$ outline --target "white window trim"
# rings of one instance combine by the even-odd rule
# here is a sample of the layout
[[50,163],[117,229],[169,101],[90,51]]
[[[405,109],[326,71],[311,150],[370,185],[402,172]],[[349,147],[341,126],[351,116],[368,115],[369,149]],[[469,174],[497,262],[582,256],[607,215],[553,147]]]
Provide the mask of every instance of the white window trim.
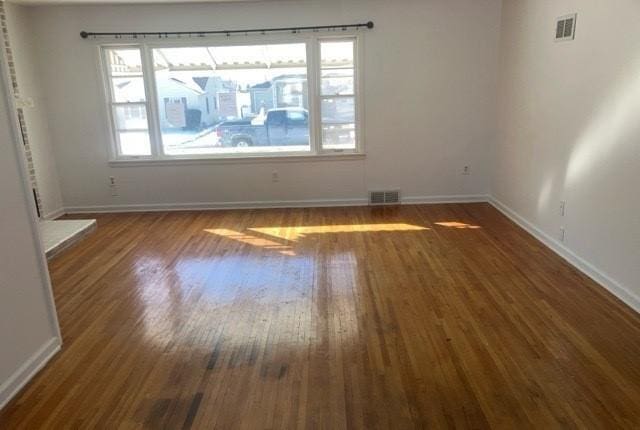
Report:
[[[336,99],[341,97],[354,99],[355,117],[356,146],[354,150],[323,149],[321,143],[318,149],[318,154],[364,153],[363,144],[364,140],[362,134],[364,129],[362,125],[363,121],[363,116],[362,114],[364,106],[363,100],[362,75],[362,39],[361,35],[353,35],[346,36],[341,34],[340,36],[330,36],[318,37],[314,45],[317,51],[315,57],[318,66],[314,69],[317,76],[316,88],[314,96],[318,114],[317,117],[318,122],[316,130],[318,134],[317,139],[322,143],[322,129],[321,106],[322,100],[326,98],[331,98]],[[323,96],[321,86],[321,71],[322,73],[321,60],[320,43],[323,41],[346,41],[355,40],[354,53],[354,95],[343,95]]]
[[[162,40],[149,40],[142,43],[97,43],[100,73],[103,83],[103,97],[110,139],[110,165],[119,166],[189,164],[207,164],[256,162],[333,160],[360,159],[364,157],[364,140],[363,39],[362,33],[349,31],[334,35],[330,34],[303,33],[292,35],[232,36],[231,37],[219,36],[197,38]],[[153,69],[152,49],[174,47],[237,46],[253,44],[306,43],[307,49],[307,77],[309,84],[310,150],[272,153],[239,154],[219,154],[169,155],[165,154],[162,142],[158,112],[155,73]],[[320,42],[327,40],[351,40],[355,41],[354,64],[355,69],[354,82],[356,144],[354,149],[346,150],[322,149]],[[140,48],[146,97],[146,105],[151,147],[151,156],[128,156],[120,154],[115,121],[113,114],[109,65],[105,54],[106,49],[125,49]]]
[[[106,56],[106,49],[139,49],[139,45],[133,44],[121,44],[105,46],[99,50],[100,75],[103,83],[102,87],[104,112],[109,136],[110,136],[110,160],[117,160],[129,159],[146,160],[154,159],[153,142],[151,134],[152,130],[149,122],[150,112],[149,110],[150,106],[149,94],[144,76],[144,68],[140,75],[145,83],[145,102],[115,102],[108,62]],[[151,145],[151,155],[145,156],[128,156],[120,154],[120,146],[118,132],[117,121],[114,114],[114,110],[116,106],[129,106],[127,105],[145,106],[147,113],[147,121]]]

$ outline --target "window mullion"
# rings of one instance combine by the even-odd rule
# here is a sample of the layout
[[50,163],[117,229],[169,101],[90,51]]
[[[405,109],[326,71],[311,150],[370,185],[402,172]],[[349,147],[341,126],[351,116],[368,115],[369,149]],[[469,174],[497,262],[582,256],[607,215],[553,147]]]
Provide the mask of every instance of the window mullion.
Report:
[[154,73],[153,58],[151,50],[147,45],[141,45],[141,51],[143,78],[145,87],[147,116],[151,143],[152,154],[154,158],[163,158],[164,154],[157,110],[157,103],[155,79]]
[[310,123],[310,142],[312,155],[321,153],[322,139],[321,130],[320,91],[320,64],[319,57],[320,55],[318,38],[314,37],[308,44],[307,53],[308,70],[307,71],[309,81],[308,90],[309,95]]
[[363,145],[364,140],[363,135],[364,130],[363,125],[363,110],[364,106],[363,101],[363,90],[362,86],[363,82],[363,68],[362,55],[363,51],[362,44],[362,36],[358,36],[354,38],[354,59],[353,63],[354,75],[354,103],[355,113],[356,151],[361,152],[364,150]]

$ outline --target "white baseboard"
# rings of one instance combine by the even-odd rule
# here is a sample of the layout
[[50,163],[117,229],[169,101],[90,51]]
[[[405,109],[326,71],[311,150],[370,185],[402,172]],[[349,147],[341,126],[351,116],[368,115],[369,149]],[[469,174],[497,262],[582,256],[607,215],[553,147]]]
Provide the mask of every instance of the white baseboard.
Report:
[[476,195],[462,195],[440,196],[410,196],[402,197],[402,204],[444,204],[467,203],[472,203],[487,202],[489,199],[489,195],[480,194]]
[[32,379],[48,362],[61,348],[61,342],[59,338],[55,337],[48,341],[38,350],[18,369],[14,373],[9,379],[0,386],[0,410]]
[[329,199],[325,200],[274,201],[223,202],[217,203],[188,203],[166,204],[145,204],[123,205],[88,206],[68,207],[65,208],[66,213],[72,214],[85,213],[110,213],[133,212],[151,212],[174,211],[197,210],[217,210],[240,209],[284,208],[326,207],[363,206],[367,204],[367,199]]
[[65,209],[66,208],[60,208],[46,214],[44,214],[42,218],[45,220],[54,220],[59,217],[66,214]]
[[529,221],[509,207],[495,198],[490,196],[489,203],[521,227],[532,235],[557,254],[577,269],[606,289],[637,312],[640,313],[640,297],[593,265],[576,254],[562,243],[547,234],[538,227]]
[[[326,199],[304,200],[272,201],[221,202],[217,203],[189,203],[167,204],[145,204],[123,205],[81,206],[65,207],[64,212],[70,214],[95,213],[147,212],[201,210],[249,209],[276,208],[300,208],[329,207],[368,206],[367,198],[355,199]],[[421,204],[454,203],[486,202],[489,197],[485,195],[461,195],[457,196],[407,197],[402,199],[402,204]]]

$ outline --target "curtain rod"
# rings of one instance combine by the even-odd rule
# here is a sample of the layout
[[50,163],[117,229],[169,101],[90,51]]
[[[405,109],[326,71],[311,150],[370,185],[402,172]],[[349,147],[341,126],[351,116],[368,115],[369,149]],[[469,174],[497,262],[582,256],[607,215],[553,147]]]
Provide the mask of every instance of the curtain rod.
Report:
[[91,37],[95,38],[100,37],[110,37],[121,38],[125,37],[136,38],[142,37],[143,38],[154,36],[159,38],[178,37],[184,36],[191,37],[203,37],[207,35],[223,35],[230,36],[233,34],[245,34],[245,35],[258,33],[262,34],[278,32],[286,32],[297,33],[307,31],[317,32],[323,30],[340,30],[345,31],[349,29],[359,29],[363,28],[374,29],[374,23],[370,21],[366,23],[340,25],[312,26],[304,27],[269,28],[259,29],[237,30],[194,31],[147,32],[91,32],[81,31],[80,36],[84,39]]

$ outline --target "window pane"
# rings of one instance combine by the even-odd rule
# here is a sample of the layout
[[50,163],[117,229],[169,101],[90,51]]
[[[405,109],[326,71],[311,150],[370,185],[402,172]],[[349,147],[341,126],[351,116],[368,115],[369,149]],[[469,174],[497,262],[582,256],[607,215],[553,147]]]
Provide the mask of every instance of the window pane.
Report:
[[208,52],[206,47],[188,47],[184,48],[168,48],[155,51],[154,60],[157,68],[166,68],[170,67],[177,68],[184,68],[197,67],[205,69],[212,69],[214,64],[212,59]]
[[151,156],[151,148],[146,107],[146,97],[143,77],[140,49],[136,48],[124,49],[108,49],[104,50],[109,76],[109,83],[111,90],[111,99],[115,129],[119,147],[119,155],[126,156]]
[[120,131],[118,134],[120,146],[120,154],[126,156],[146,156],[151,155],[151,148],[149,135],[148,131],[135,131],[131,132],[127,131]]
[[310,151],[308,108],[309,104],[306,56],[306,44],[292,44],[260,45],[223,47],[153,49],[153,56],[158,98],[157,102],[164,150],[169,155],[214,154],[240,154],[303,151]]
[[323,136],[323,149],[355,149],[356,145],[356,137],[355,124],[344,124],[340,125],[324,125],[322,130]]
[[347,123],[355,123],[355,104],[353,96],[346,98],[328,98],[322,100],[322,123],[336,123],[340,124]]
[[332,68],[354,68],[354,41],[330,41],[330,42],[321,42],[321,65],[323,69]]
[[145,105],[126,105],[122,106],[115,106],[114,113],[117,130],[144,130],[148,129],[147,115]]
[[130,77],[128,78],[112,78],[113,101],[117,103],[138,102],[146,102],[144,82],[142,77]]
[[142,72],[140,50],[137,48],[133,49],[106,49],[106,58],[110,75],[115,77],[120,76],[140,76]]
[[[322,146],[323,149],[344,150],[352,150],[356,149],[355,74],[355,40],[338,40],[334,41],[321,41],[321,97]],[[330,97],[332,96],[344,96],[342,97]]]
[[353,69],[337,69],[333,70],[322,70],[322,95],[354,95],[354,76]]

